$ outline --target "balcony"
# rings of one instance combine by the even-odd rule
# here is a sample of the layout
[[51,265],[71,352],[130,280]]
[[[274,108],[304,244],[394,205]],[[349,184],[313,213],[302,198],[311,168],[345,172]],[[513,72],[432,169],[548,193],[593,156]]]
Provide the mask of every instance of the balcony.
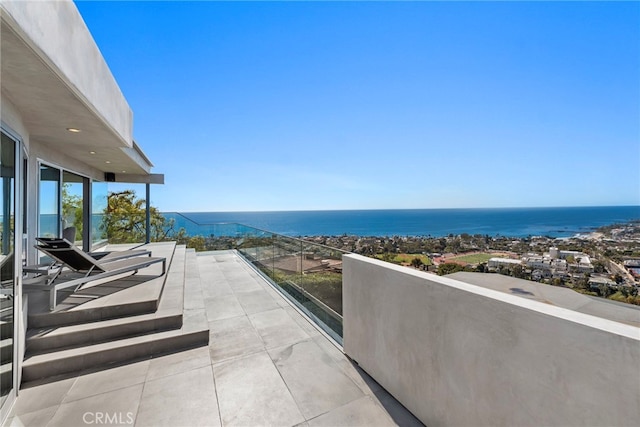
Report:
[[[53,313],[43,312],[30,317],[29,323],[38,326],[38,339],[48,339],[48,351],[31,354],[33,341],[28,344],[21,390],[8,425],[40,426],[101,424],[116,425],[209,425],[214,426],[293,425],[422,425],[419,421],[378,384],[346,357],[329,335],[310,321],[299,307],[283,295],[236,250],[197,253],[172,243],[153,243],[146,246],[156,256],[167,256],[171,261],[164,283],[151,272],[141,271],[135,284],[131,277],[110,283],[108,287],[95,286],[63,297]],[[34,367],[33,359],[53,358],[75,352],[83,356]],[[55,317],[61,325],[41,328]],[[84,338],[97,336],[96,343],[86,343]],[[156,321],[156,326],[138,326]],[[58,352],[56,342],[65,342]],[[96,299],[89,296],[98,293],[104,295]],[[206,330],[207,336],[203,344],[202,330]],[[90,322],[92,316],[105,319]],[[38,296],[30,295],[35,305]]]
[[[57,362],[49,375],[29,373],[29,356],[25,360],[22,388],[10,422],[19,425],[82,425],[86,424],[251,426],[256,425],[532,425],[633,425],[640,416],[640,383],[636,367],[640,365],[640,310],[606,302],[600,308],[582,307],[566,297],[538,298],[520,288],[504,293],[505,283],[494,283],[495,289],[463,282],[464,277],[440,277],[237,224],[198,224],[205,250],[216,245],[230,249],[197,252],[172,243],[153,243],[147,246],[156,254],[171,252],[171,266],[157,297],[157,308],[140,314],[133,309],[117,318],[135,329],[137,316],[160,316],[163,307],[180,307],[180,320],[174,325],[110,337],[95,345],[121,348],[110,356],[81,358],[79,365],[61,372]],[[134,291],[143,282],[88,302],[71,293],[53,314],[122,308],[126,291],[148,299],[149,292]],[[103,321],[83,325],[85,332]],[[48,335],[64,334],[53,326]],[[118,298],[118,304],[109,304],[109,298]],[[166,342],[163,334],[174,337]]]

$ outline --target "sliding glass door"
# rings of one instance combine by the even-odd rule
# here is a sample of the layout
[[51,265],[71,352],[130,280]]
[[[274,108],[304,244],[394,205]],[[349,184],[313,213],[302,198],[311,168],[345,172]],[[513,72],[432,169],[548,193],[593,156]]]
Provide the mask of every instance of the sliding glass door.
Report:
[[88,179],[76,174],[66,171],[63,172],[62,196],[61,204],[62,210],[62,236],[73,243],[82,248],[83,246],[84,214],[84,202],[85,186],[88,185]]
[[60,169],[46,165],[40,164],[40,171],[39,194],[39,237],[61,237],[61,211],[60,207],[61,193],[61,176]]
[[108,205],[108,183],[106,182],[93,181],[91,189],[91,240],[91,249],[103,246],[107,243],[107,233],[103,226],[104,218]]
[[14,344],[15,333],[14,321],[16,294],[16,257],[15,252],[16,246],[15,230],[16,220],[15,210],[16,204],[16,154],[18,143],[2,131],[0,150],[0,169],[1,173],[0,192],[0,277],[1,281],[0,290],[0,357],[1,361],[0,370],[0,407],[5,407],[5,403],[9,397],[15,394],[15,374],[16,366]]
[[90,245],[88,240],[89,230],[85,229],[89,210],[86,195],[90,193],[89,189],[90,183],[89,179],[69,171],[45,164],[40,164],[39,201],[39,237],[63,237],[82,248],[88,249]]

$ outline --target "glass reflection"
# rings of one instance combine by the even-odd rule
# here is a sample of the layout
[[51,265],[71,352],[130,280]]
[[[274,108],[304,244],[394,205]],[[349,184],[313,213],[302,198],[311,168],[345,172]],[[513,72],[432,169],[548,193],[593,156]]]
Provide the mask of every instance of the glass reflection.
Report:
[[103,243],[106,243],[107,239],[106,230],[102,229],[103,220],[108,204],[108,182],[100,182],[94,181],[92,184],[91,217],[92,235],[92,248]]
[[84,187],[86,179],[80,176],[64,170],[63,174],[62,197],[62,236],[71,242],[76,244],[77,246],[82,247],[83,239],[83,207]]
[[14,212],[15,164],[15,142],[3,133],[0,148],[0,161],[2,196],[0,198],[0,277],[1,282],[0,291],[0,356],[1,360],[0,377],[0,405],[2,405],[13,388],[13,352],[15,273],[15,264],[14,247],[15,237]]
[[40,165],[40,172],[39,195],[39,233],[40,237],[60,237],[60,228],[61,222],[59,205],[60,197],[60,170],[46,165]]

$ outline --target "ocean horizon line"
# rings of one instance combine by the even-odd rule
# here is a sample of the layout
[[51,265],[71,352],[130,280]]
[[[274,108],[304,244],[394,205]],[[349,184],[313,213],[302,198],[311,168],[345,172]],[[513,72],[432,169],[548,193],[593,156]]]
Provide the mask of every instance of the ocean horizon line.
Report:
[[520,237],[539,235],[566,237],[591,231],[603,226],[640,220],[640,206],[558,207],[546,208],[488,208],[416,209],[355,210],[232,212],[190,212],[164,213],[176,221],[176,226],[185,228],[189,235],[206,231],[201,227],[234,223],[289,236],[341,235],[346,234],[362,236],[441,236],[461,233]]
[[596,208],[640,208],[640,204],[634,205],[622,204],[624,205],[583,205],[561,206],[499,207],[449,207],[427,208],[351,208],[329,209],[289,209],[267,210],[199,210],[195,211],[175,210],[160,210],[161,213],[197,214],[212,213],[268,213],[327,212],[338,212],[381,211],[427,211],[432,210],[436,211],[453,210],[521,210],[548,209],[573,209]]

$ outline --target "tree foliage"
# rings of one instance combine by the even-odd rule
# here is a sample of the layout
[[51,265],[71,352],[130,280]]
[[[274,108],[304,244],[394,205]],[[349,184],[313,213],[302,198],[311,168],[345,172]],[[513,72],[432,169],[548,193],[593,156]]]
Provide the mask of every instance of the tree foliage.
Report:
[[63,218],[65,228],[71,226],[75,227],[76,231],[75,240],[82,240],[83,224],[83,205],[81,197],[70,193],[69,189],[70,185],[69,183],[62,184],[62,220]]
[[[126,190],[121,192],[113,192],[108,195],[108,201],[102,221],[101,228],[105,237],[112,243],[138,243],[146,241],[146,200],[137,198],[134,190]],[[184,235],[184,230],[174,231],[174,220],[165,218],[156,207],[150,206],[151,241],[161,241],[171,239],[176,240]]]
[[464,267],[458,264],[454,263],[443,263],[438,266],[437,274],[442,276],[443,275],[451,274],[456,272],[463,271]]
[[411,261],[410,263],[412,267],[417,268],[419,268],[424,264],[422,260],[418,257],[414,257]]

